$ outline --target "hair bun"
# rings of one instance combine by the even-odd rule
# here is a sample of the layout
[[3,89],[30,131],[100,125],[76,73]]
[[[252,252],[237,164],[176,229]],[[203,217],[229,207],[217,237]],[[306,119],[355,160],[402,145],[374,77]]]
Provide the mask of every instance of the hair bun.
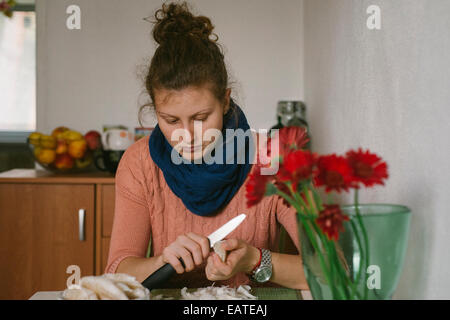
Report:
[[162,5],[162,9],[157,10],[155,14],[156,22],[153,31],[153,37],[158,44],[161,44],[171,39],[181,36],[195,36],[199,38],[216,42],[218,39],[217,34],[215,40],[208,39],[209,38],[214,28],[210,19],[204,16],[199,16],[195,17],[190,11],[186,2],[179,4],[175,3],[165,4]]

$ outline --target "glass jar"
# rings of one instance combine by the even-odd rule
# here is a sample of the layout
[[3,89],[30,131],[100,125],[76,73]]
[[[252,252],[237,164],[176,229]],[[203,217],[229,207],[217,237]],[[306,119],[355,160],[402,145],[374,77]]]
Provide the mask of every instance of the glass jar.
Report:
[[305,128],[309,139],[309,141],[305,147],[306,150],[311,150],[311,138],[308,124],[306,118],[306,108],[305,104],[301,101],[278,101],[277,114],[278,123],[270,129],[270,136],[273,129],[279,129],[290,126],[301,127]]

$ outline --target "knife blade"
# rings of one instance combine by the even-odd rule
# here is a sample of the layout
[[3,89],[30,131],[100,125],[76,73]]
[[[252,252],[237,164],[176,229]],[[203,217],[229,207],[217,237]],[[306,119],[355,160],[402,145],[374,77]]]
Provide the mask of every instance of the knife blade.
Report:
[[208,236],[208,238],[210,242],[210,247],[212,248],[216,242],[223,240],[223,239],[235,229],[239,226],[246,217],[245,213],[240,215],[232,219]]
[[[142,283],[142,285],[150,290],[160,288],[162,284],[166,282],[172,275],[176,273],[175,269],[173,268],[171,264],[167,263],[166,264],[147,277]],[[240,214],[240,215],[232,219],[226,223],[207,237],[210,243],[210,247],[212,248],[216,242],[220,241],[223,239],[233,231],[245,220],[246,216],[245,214]],[[183,261],[180,257],[180,261],[182,264],[185,268]]]

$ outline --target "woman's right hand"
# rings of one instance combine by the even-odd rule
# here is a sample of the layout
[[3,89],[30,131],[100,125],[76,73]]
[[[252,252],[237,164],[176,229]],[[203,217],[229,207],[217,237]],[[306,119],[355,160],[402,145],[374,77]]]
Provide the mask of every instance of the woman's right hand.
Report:
[[[210,250],[209,239],[206,237],[193,233],[190,233],[178,236],[176,240],[164,249],[162,255],[162,259],[164,263],[169,263],[176,271],[179,274],[192,271],[197,266],[201,265],[209,255]],[[179,259],[180,257],[185,265],[184,269]]]

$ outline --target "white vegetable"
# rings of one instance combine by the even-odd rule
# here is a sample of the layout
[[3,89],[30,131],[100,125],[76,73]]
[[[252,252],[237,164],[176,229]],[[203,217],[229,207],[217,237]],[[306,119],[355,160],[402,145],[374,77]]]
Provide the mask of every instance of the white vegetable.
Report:
[[255,300],[258,298],[250,293],[251,287],[247,285],[240,285],[237,289],[226,286],[217,287],[211,286],[204,288],[200,288],[193,292],[188,292],[186,287],[181,290],[181,294],[182,300]]
[[222,247],[222,243],[226,241],[224,240],[220,241],[219,241],[214,244],[213,248],[215,252],[216,253],[217,253],[223,262],[225,262],[227,253]]
[[85,288],[89,289],[97,293],[101,300],[128,300],[128,298],[124,292],[118,287],[117,287],[113,281],[102,276],[98,277],[93,276],[89,276],[81,279],[80,281],[80,285]]
[[86,288],[82,288],[81,286],[77,285],[70,285],[69,288],[64,291],[62,295],[62,298],[66,300],[98,300],[96,293]]
[[79,285],[73,285],[64,291],[61,298],[68,300],[91,300],[95,299],[108,300],[150,300],[150,291],[141,284],[132,276],[125,274],[105,274],[101,276],[89,276],[81,278]]

